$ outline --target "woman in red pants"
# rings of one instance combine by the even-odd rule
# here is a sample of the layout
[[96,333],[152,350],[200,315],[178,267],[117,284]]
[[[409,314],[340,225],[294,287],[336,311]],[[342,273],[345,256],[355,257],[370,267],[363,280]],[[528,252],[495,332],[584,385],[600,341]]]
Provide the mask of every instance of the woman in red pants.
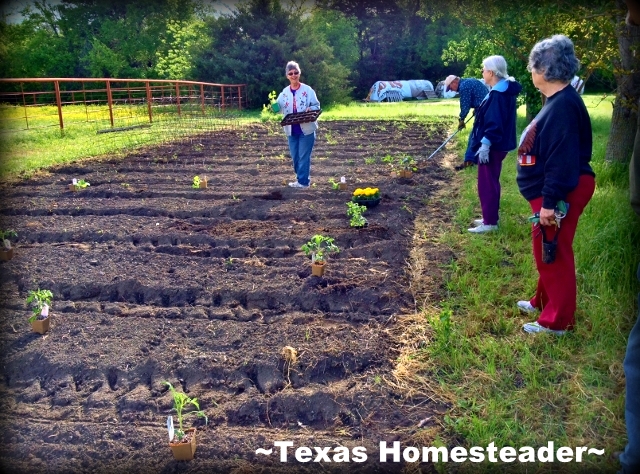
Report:
[[[539,224],[534,224],[532,230],[533,251],[539,276],[536,292],[531,300],[518,302],[518,307],[525,312],[533,313],[540,310],[537,321],[525,324],[523,329],[529,333],[550,332],[559,335],[572,328],[575,322],[576,298],[576,281],[574,255],[572,245],[579,218],[595,191],[595,175],[589,163],[592,155],[592,132],[590,118],[582,98],[570,84],[580,66],[570,39],[563,35],[555,35],[537,43],[530,52],[528,67],[534,85],[545,97],[544,106],[522,134],[518,151],[517,180],[520,192],[529,203],[533,212],[539,214]],[[555,259],[543,258],[543,237],[546,242],[556,242]],[[564,203],[568,204],[567,215],[558,222],[556,215]]]

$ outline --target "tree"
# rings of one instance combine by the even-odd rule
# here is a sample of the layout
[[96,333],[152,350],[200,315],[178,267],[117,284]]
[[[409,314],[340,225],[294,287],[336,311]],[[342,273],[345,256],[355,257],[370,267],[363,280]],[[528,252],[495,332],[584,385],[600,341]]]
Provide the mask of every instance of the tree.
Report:
[[[530,81],[530,74],[526,69],[530,49],[541,39],[560,33],[570,37],[574,43],[577,55],[583,65],[578,74],[586,80],[598,68],[611,68],[611,59],[617,56],[611,19],[614,11],[611,0],[596,0],[581,2],[574,2],[566,0],[542,0],[534,7],[526,8],[515,2],[497,0],[492,2],[464,1],[448,3],[451,14],[460,19],[465,27],[465,37],[458,41],[452,41],[443,53],[444,62],[456,59],[468,62],[466,74],[475,76],[479,75],[482,59],[493,54],[503,55],[508,62],[509,72],[523,84],[522,100],[526,103],[527,119],[531,120],[542,106],[541,96]],[[438,2],[421,11],[425,15],[437,15]]]
[[299,61],[304,78],[318,93],[321,103],[344,100],[348,72],[345,67],[335,60],[331,47],[325,43],[323,37],[310,37],[313,30],[307,26],[303,18],[306,13],[295,3],[288,9],[283,8],[279,0],[250,0],[239,3],[234,12],[207,19],[208,33],[213,40],[211,47],[195,57],[195,73],[198,80],[210,82],[235,83],[246,83],[250,107],[258,107],[265,103],[269,92],[287,85],[284,68],[289,59]]
[[617,0],[616,31],[619,49],[619,57],[614,62],[614,73],[618,88],[613,110],[609,140],[607,144],[606,160],[616,162],[627,162],[633,152],[639,121],[638,106],[640,98],[640,27],[628,24],[625,20],[626,6],[623,0]]

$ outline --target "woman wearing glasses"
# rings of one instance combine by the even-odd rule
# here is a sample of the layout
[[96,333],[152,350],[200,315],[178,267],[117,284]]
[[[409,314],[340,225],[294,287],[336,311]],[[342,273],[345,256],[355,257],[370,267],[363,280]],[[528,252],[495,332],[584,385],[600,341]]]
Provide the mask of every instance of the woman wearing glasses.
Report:
[[[290,151],[297,180],[287,184],[291,187],[296,188],[308,188],[310,184],[310,173],[311,155],[315,141],[318,125],[317,120],[313,122],[282,126],[287,137]],[[279,95],[277,101],[284,115],[312,110],[320,110],[320,105],[315,92],[310,86],[300,82],[301,70],[297,62],[289,61],[285,68],[286,76],[290,83]]]

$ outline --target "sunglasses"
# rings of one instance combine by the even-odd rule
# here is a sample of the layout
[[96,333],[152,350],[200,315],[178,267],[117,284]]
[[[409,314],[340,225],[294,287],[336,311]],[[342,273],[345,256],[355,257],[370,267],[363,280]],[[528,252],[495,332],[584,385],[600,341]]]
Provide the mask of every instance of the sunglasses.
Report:
[[289,76],[299,75],[299,72],[297,71],[292,71],[286,74]]

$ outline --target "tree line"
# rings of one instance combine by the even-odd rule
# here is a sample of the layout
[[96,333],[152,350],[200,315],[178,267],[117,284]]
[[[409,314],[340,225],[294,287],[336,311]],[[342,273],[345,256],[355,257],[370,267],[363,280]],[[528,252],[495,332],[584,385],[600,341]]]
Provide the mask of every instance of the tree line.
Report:
[[268,92],[285,87],[284,66],[292,58],[300,63],[305,81],[315,88],[323,104],[342,103],[365,98],[372,84],[378,80],[428,79],[435,84],[449,74],[480,77],[481,61],[486,56],[499,53],[507,59],[509,70],[525,87],[521,99],[527,106],[527,116],[533,117],[541,105],[540,96],[534,88],[526,67],[529,50],[539,39],[561,32],[573,40],[582,63],[581,77],[588,80],[587,88],[616,93],[622,99],[615,105],[628,123],[620,123],[622,137],[638,112],[627,106],[639,94],[629,77],[634,72],[635,55],[626,58],[619,46],[623,34],[625,0],[543,0],[524,2],[500,0],[316,0],[311,4],[302,0],[241,0],[230,13],[219,13],[203,0],[63,0],[57,4],[37,0],[22,11],[23,21],[17,24],[0,19],[0,77],[98,77],[193,80],[206,82],[247,84],[249,107],[256,108],[267,102]]

